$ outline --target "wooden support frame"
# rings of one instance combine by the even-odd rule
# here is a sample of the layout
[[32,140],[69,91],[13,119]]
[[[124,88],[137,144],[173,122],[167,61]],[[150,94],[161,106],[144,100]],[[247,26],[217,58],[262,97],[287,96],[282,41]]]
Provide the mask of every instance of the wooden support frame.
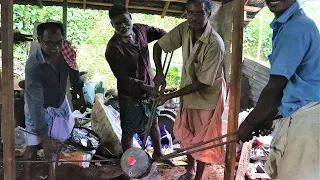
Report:
[[163,12],[162,10],[161,18],[164,18],[166,15],[168,9],[170,5],[170,1],[166,1],[164,7]]
[[[128,5],[128,9],[135,9],[142,10],[157,11],[162,12],[163,10],[162,8],[148,7],[144,6],[140,6]],[[101,6],[110,7],[114,5],[111,3],[105,3],[95,2],[91,2],[87,1],[86,4],[88,5]],[[182,14],[185,11],[181,10],[178,10],[168,9],[167,12],[174,13]],[[83,4],[83,1],[76,1],[72,0],[72,1],[69,0],[68,3],[71,4]],[[43,0],[43,2],[62,2],[62,0]]]
[[2,121],[2,129],[1,129],[3,140],[3,155],[4,175],[4,179],[9,180],[16,180],[15,152],[15,144],[14,140],[15,134],[14,127],[15,129],[14,110],[14,98],[13,59],[13,0],[2,0],[1,9],[1,22],[2,58]]
[[86,9],[86,0],[83,0],[83,9]]
[[[243,55],[243,40],[244,18],[244,4],[245,0],[235,0],[233,6],[233,19],[232,50],[231,74],[229,101],[228,124],[228,133],[232,132],[238,129],[238,119],[240,108],[241,81],[241,75]],[[224,180],[234,180],[235,173],[236,151],[236,143],[231,143],[226,146],[226,154],[225,163],[226,165],[224,175]],[[227,138],[229,140],[236,138],[236,134]]]

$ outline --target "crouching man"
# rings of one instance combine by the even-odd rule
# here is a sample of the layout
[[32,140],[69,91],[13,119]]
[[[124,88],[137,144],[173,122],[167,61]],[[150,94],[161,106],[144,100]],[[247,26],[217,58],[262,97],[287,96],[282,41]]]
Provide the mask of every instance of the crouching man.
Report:
[[[38,39],[40,46],[32,53],[27,61],[25,71],[25,110],[26,130],[32,133],[27,133],[27,147],[24,157],[27,161],[36,158],[37,147],[41,144],[45,154],[46,160],[51,161],[58,161],[60,150],[59,142],[68,139],[74,123],[74,120],[72,119],[70,107],[65,95],[66,95],[67,78],[69,78],[73,88],[81,98],[84,104],[82,89],[83,85],[79,78],[79,72],[71,65],[69,56],[64,56],[66,52],[62,52],[64,42],[63,38],[64,34],[62,23],[55,21],[51,21],[38,25],[37,30]],[[24,178],[27,180],[32,180],[31,171],[31,163],[25,163],[24,168]],[[50,180],[56,179],[55,174],[55,169],[56,163],[49,163],[49,170],[48,174]]]

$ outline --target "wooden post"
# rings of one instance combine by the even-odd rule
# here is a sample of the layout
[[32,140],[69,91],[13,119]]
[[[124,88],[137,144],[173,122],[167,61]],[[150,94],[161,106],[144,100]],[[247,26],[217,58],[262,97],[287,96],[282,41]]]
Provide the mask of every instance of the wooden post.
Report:
[[125,3],[125,7],[128,8],[129,4],[129,0],[126,0]]
[[86,9],[86,0],[83,0],[83,9]]
[[14,104],[13,71],[13,0],[2,0],[1,9],[1,23],[2,53],[2,115],[2,123],[3,151],[4,178],[4,180],[16,180],[15,155],[15,144],[14,140],[15,134],[14,127],[15,129],[14,110]]
[[68,0],[63,0],[63,23],[64,29],[65,39],[67,39],[67,14],[68,4]]
[[[229,102],[228,123],[228,132],[234,131],[238,129],[238,117],[240,109],[241,79],[242,62],[243,46],[243,38],[244,16],[244,0],[234,0],[233,13],[233,23],[232,46],[232,54],[230,86]],[[227,145],[226,150],[226,165],[224,175],[224,180],[234,180],[235,173],[236,151],[236,143],[232,143]],[[236,138],[236,134],[235,136],[228,137],[228,141],[233,139]]]

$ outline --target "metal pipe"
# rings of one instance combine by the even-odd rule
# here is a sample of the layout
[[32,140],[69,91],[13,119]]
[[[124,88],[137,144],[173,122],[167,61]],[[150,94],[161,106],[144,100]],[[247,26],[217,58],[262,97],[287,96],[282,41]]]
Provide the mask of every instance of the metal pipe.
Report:
[[194,145],[184,149],[180,149],[179,152],[187,151],[188,150],[202,146],[209,143],[213,142],[217,140],[223,139],[223,138],[233,135],[237,133],[237,131],[233,131],[233,132],[217,137],[207,141],[198,143]]
[[107,162],[120,161],[120,159],[109,159],[107,160],[75,160],[59,161],[54,161],[38,160],[17,160],[16,163],[52,163],[57,162],[64,163],[68,163],[83,162]]
[[181,156],[188,155],[199,152],[214,148],[228,144],[239,141],[236,139],[234,139],[232,140],[221,143],[210,146],[203,148],[187,152],[179,153],[171,153],[167,155],[161,157],[155,160],[155,161],[162,160],[170,159]]

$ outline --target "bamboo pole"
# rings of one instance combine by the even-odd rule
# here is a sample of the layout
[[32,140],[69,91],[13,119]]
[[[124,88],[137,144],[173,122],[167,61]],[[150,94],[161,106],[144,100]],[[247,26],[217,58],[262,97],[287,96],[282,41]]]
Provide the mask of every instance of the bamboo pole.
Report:
[[14,130],[15,125],[14,114],[14,106],[13,69],[13,0],[2,0],[1,9],[1,22],[2,58],[2,105],[2,126],[3,148],[3,154],[4,176],[4,180],[16,180],[15,155],[15,146],[14,139],[15,135]]
[[[243,38],[244,16],[244,0],[233,0],[233,23],[232,46],[232,52],[231,73],[230,92],[229,97],[229,101],[228,124],[228,132],[234,131],[238,129],[238,118],[240,109],[241,79],[243,44]],[[224,175],[224,180],[234,180],[235,173],[236,151],[236,143],[231,143],[226,146],[226,165]],[[226,138],[229,140],[236,137],[236,135]]]

